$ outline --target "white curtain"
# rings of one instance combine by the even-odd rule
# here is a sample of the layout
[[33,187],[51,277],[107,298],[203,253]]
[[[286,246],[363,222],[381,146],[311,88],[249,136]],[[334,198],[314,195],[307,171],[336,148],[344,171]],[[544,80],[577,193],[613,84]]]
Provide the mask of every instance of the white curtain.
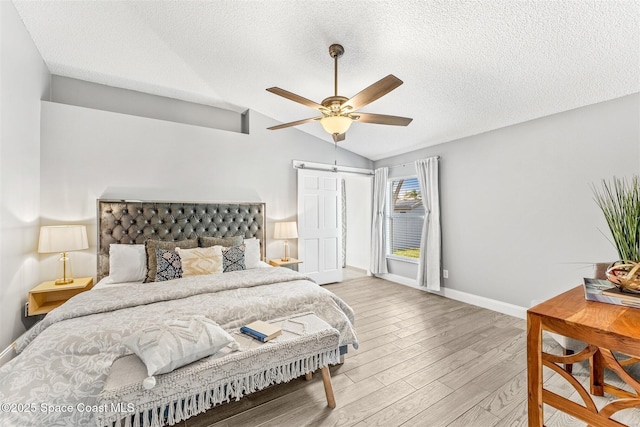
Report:
[[431,158],[417,160],[415,163],[425,214],[420,249],[420,254],[418,274],[418,285],[425,287],[430,290],[440,290],[441,282],[441,236],[440,213],[439,191],[438,170],[438,157],[429,157]]
[[375,169],[374,182],[372,230],[371,237],[371,255],[370,270],[372,274],[385,274],[388,272],[386,262],[385,238],[384,233],[384,218],[386,202],[388,173],[388,168],[383,168]]

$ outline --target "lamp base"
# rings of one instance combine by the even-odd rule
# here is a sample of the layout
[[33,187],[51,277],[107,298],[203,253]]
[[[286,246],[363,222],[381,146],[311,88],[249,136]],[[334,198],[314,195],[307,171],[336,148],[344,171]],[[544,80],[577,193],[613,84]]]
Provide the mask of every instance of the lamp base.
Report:
[[284,255],[281,259],[281,261],[285,262],[289,261],[289,247],[288,240],[285,239],[284,242]]
[[63,285],[73,283],[74,280],[71,265],[71,261],[69,257],[67,252],[62,252],[58,264],[58,268],[56,276],[59,278],[55,280],[55,285]]

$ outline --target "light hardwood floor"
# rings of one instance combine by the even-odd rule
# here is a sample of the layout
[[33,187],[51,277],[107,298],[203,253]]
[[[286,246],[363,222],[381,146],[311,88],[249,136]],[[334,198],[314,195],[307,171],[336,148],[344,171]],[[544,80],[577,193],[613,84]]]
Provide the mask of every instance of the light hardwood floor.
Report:
[[[284,426],[393,426],[464,427],[527,426],[526,341],[526,321],[372,277],[362,277],[324,286],[345,300],[355,310],[359,349],[350,348],[344,364],[330,368],[337,406],[333,411],[327,407],[320,374],[314,374],[311,382],[302,378],[252,394],[239,401],[222,405],[180,424],[187,427]],[[546,426],[581,426],[586,425],[554,412],[553,408],[545,407]],[[545,382],[555,387],[554,391],[577,399],[577,395],[554,372],[545,372]],[[619,419],[630,425],[640,425],[640,411],[628,410]],[[573,372],[584,382],[588,382],[588,366],[576,364]],[[560,352],[559,348],[551,338],[544,341],[546,351]]]

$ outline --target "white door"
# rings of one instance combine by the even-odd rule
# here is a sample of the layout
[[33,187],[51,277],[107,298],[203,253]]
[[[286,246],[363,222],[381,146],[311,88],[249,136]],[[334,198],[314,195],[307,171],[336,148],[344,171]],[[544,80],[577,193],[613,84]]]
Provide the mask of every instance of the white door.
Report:
[[342,252],[341,223],[341,178],[339,173],[298,169],[298,257],[303,263],[299,265],[299,271],[306,273],[319,284],[338,282],[342,280],[342,271],[341,256]]

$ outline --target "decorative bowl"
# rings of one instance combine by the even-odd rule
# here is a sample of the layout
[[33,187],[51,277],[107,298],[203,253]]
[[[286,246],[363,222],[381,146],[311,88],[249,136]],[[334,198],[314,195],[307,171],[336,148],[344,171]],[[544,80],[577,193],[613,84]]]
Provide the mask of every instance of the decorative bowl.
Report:
[[607,279],[622,291],[636,294],[640,294],[640,262],[629,262],[617,261],[608,266],[606,273]]

